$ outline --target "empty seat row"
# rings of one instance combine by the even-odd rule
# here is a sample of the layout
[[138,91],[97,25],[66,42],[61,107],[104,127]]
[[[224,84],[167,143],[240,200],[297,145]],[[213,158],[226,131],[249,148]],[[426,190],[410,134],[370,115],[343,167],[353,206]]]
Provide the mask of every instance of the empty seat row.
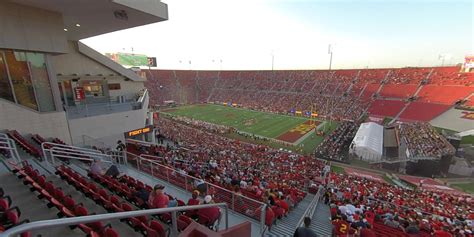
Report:
[[[46,181],[46,177],[44,175],[40,175],[39,171],[35,169],[24,160],[22,167],[15,165],[13,171],[13,172],[17,174],[18,178],[22,179],[24,184],[31,186],[30,191],[39,193],[38,198],[47,200],[49,208],[55,207],[59,210],[58,217],[72,217],[90,215],[82,203],[76,204],[77,202],[70,196],[66,196],[60,187],[55,186],[52,181]],[[114,237],[119,235],[112,229],[110,225],[103,225],[102,222],[93,222],[86,224],[80,224],[73,227],[78,227],[85,233],[90,236],[103,237]]]
[[[16,206],[12,206],[12,200],[10,196],[5,196],[5,194],[2,188],[0,188],[0,233],[4,231],[30,221],[27,219],[20,221],[21,213],[20,209]],[[23,237],[27,237],[31,236],[29,232],[26,232],[21,235]]]
[[41,154],[40,150],[31,144],[20,134],[15,130],[11,130],[7,132],[8,136],[14,140],[20,147],[28,153],[37,158],[40,158],[41,160]]

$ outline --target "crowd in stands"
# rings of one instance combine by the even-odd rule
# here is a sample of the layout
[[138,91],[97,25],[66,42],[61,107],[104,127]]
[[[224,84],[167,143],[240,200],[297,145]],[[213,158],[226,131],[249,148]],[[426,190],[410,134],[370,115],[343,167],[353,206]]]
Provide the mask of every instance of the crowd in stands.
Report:
[[[181,173],[195,177],[227,189],[275,206],[275,216],[282,217],[288,212],[289,208],[295,205],[304,198],[305,194],[302,190],[314,184],[314,180],[321,176],[323,163],[312,158],[273,149],[268,147],[241,142],[223,137],[204,131],[161,117],[158,128],[161,135],[179,144],[180,149],[173,149],[169,147],[153,146],[143,152],[164,158],[164,164],[177,170]],[[204,194],[207,190],[201,190]]]
[[170,116],[169,119],[182,123],[186,124],[186,125],[204,130],[208,132],[222,134],[229,133],[234,131],[236,130],[232,128],[224,125],[220,125],[206,122],[204,121],[196,120],[191,118],[180,116]]
[[[420,236],[472,236],[474,225],[474,199],[468,195],[457,195],[445,193],[438,191],[430,191],[419,189],[409,190],[383,182],[342,174],[331,173],[325,196],[325,202],[331,205],[331,215],[333,220],[335,233],[346,236],[357,232],[361,236],[374,236],[370,232],[385,236]],[[339,228],[345,224],[345,228]]]
[[335,160],[344,160],[346,157],[344,152],[346,152],[356,133],[358,128],[357,124],[350,122],[343,122],[330,134],[324,138],[323,142],[317,147],[315,153],[317,157]]
[[246,108],[278,113],[288,113],[293,110],[302,111],[315,111],[321,116],[330,116],[334,119],[356,120],[365,112],[381,84],[385,84],[380,95],[384,97],[391,97],[403,100],[413,96],[421,84],[430,88],[422,88],[418,99],[429,102],[452,104],[455,100],[462,99],[468,93],[442,93],[444,88],[436,89],[442,92],[431,93],[431,86],[439,85],[466,86],[462,91],[469,90],[474,84],[474,73],[459,73],[459,67],[436,67],[434,68],[420,68],[341,70],[263,71],[188,71],[152,70],[153,78],[147,81],[146,85],[150,90],[151,104],[160,104],[167,100],[174,100],[180,103],[201,103],[205,102],[234,103]]
[[436,157],[440,158],[441,156],[450,154],[454,154],[455,151],[453,146],[442,136],[438,134],[434,128],[427,123],[421,123],[404,123],[399,125],[399,131],[402,138],[406,143],[411,157]]

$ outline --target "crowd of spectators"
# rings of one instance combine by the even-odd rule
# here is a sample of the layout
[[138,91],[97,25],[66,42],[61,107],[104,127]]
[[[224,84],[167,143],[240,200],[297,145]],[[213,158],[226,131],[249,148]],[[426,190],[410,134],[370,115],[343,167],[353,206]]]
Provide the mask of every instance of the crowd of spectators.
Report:
[[198,128],[205,131],[213,133],[222,134],[230,133],[235,131],[236,130],[228,126],[205,122],[206,121],[196,120],[191,118],[180,116],[170,116],[169,119],[186,124],[187,125],[193,127]]
[[315,153],[317,157],[329,159],[334,160],[343,160],[346,158],[346,154],[349,146],[353,139],[357,131],[358,127],[356,123],[350,122],[343,122],[330,134],[324,138],[323,142],[317,147]]
[[[160,135],[174,142],[178,147],[153,146],[139,152],[162,157],[161,163],[179,171],[179,173],[189,175],[199,180],[206,181],[226,189],[263,202],[268,203],[276,217],[282,217],[305,196],[304,190],[310,187],[314,187],[321,176],[324,163],[313,158],[270,148],[266,146],[256,145],[222,137],[214,133],[207,132],[192,126],[161,117],[157,127]],[[197,188],[203,195],[209,190]]]
[[[331,205],[331,214],[334,221],[335,227],[345,224],[351,227],[344,232],[337,234],[362,233],[361,230],[369,228],[363,232],[376,232],[387,231],[394,236],[404,236],[396,233],[406,233],[410,236],[472,236],[474,225],[474,199],[468,195],[450,194],[439,191],[429,191],[421,189],[410,190],[382,182],[344,174],[331,173],[327,190],[324,196],[325,202]],[[339,227],[335,229],[335,233],[339,231]]]
[[416,122],[418,123],[404,123],[400,124],[398,128],[401,136],[404,140],[408,148],[410,154],[409,158],[414,157],[434,157],[439,158],[444,155],[450,155],[454,154],[455,150],[453,146],[441,135],[430,125],[427,123]]

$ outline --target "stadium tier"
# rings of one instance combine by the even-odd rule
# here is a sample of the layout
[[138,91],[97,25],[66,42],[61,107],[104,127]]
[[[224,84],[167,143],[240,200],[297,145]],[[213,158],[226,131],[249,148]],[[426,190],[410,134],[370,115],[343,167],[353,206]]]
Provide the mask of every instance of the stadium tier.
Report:
[[417,96],[421,102],[436,103],[451,105],[458,101],[462,100],[474,92],[474,86],[454,86],[448,85],[450,86],[434,85],[424,85],[419,92]]
[[415,93],[419,85],[411,84],[384,84],[381,91],[380,92],[380,96],[386,98],[391,98],[406,99],[412,97]]
[[[471,73],[459,73],[460,67],[447,67],[435,68],[421,68],[341,70],[285,71],[181,71],[152,70],[153,77],[145,83],[151,92],[151,99],[154,104],[161,104],[165,101],[172,100],[181,104],[189,104],[207,102],[230,103],[249,108],[279,113],[287,113],[294,110],[305,111],[316,111],[321,116],[330,116],[335,119],[346,119],[353,120],[358,118],[367,110],[371,115],[388,116],[393,117],[401,111],[403,102],[393,100],[405,100],[414,98],[420,102],[452,105],[459,100],[464,99],[474,92],[474,85],[466,84],[472,77]],[[452,80],[457,81],[463,81],[463,86],[451,84]],[[424,121],[431,116],[425,116]]]
[[403,109],[405,105],[405,101],[389,100],[381,100],[377,99],[372,102],[368,110],[368,112],[372,115],[383,117],[389,117],[393,118]]
[[452,106],[450,105],[439,104],[419,102],[411,102],[405,110],[400,114],[399,119],[402,121],[423,121],[427,122],[430,121],[441,114],[447,111]]

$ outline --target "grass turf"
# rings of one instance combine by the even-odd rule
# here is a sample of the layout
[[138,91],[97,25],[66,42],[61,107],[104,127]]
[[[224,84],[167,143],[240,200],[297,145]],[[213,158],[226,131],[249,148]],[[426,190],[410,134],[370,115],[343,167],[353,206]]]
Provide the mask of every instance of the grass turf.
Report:
[[[285,133],[291,129],[308,120],[308,118],[280,115],[250,110],[219,105],[208,104],[206,105],[193,105],[178,107],[164,112],[169,114],[182,116],[212,123],[234,127],[238,130],[269,138],[275,138]],[[275,148],[280,148],[289,149],[300,153],[307,154],[313,153],[316,147],[323,141],[323,137],[317,136],[314,133],[307,136],[304,140],[299,142],[297,146],[291,147],[271,141],[264,142],[252,140],[236,134],[231,134],[226,136],[243,141],[261,144],[265,144]],[[325,134],[329,134],[338,127],[338,123],[333,121],[320,126],[320,130],[324,130]]]
[[452,184],[452,186],[456,186],[457,187],[465,192],[469,193],[474,194],[474,182],[470,182],[472,183],[464,183]]
[[332,165],[331,167],[331,171],[335,173],[341,174],[345,174],[345,172],[344,168],[338,166]]
[[465,136],[461,138],[461,144],[474,144],[474,135],[467,135],[469,136]]
[[301,124],[308,120],[307,118],[295,117],[279,115],[256,111],[209,104],[207,105],[192,105],[179,107],[167,113],[174,115],[178,115],[212,123],[233,127],[241,131],[270,138],[275,138],[300,124]]

